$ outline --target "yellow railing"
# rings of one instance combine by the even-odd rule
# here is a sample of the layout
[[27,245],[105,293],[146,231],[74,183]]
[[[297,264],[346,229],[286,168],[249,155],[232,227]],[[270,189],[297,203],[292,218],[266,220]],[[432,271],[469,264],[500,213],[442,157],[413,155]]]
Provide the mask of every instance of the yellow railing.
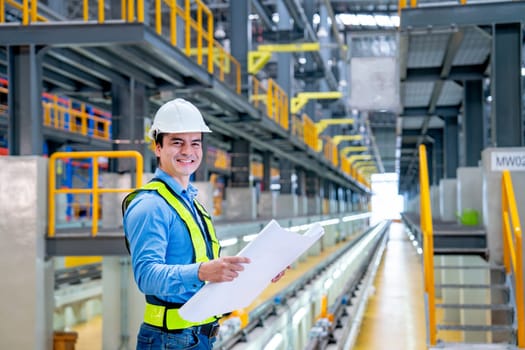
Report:
[[334,166],[338,166],[339,165],[339,161],[338,150],[337,145],[333,143],[331,138],[328,136],[321,136],[321,139],[323,139],[323,153],[326,159],[330,161]]
[[[408,0],[398,0],[398,12],[405,8],[407,8],[408,4]],[[410,8],[414,8],[418,7],[418,0],[409,0],[409,6]],[[457,3],[464,5],[467,3],[467,0],[459,0]]]
[[262,83],[256,78],[252,76],[252,87],[250,96],[250,100],[253,105],[262,112],[270,119],[274,121],[278,124],[285,130],[289,130],[289,103],[287,95],[273,79],[267,79],[267,87],[264,87]]
[[[42,93],[43,125],[70,132],[106,140],[111,140],[111,128],[112,122],[110,113],[93,107],[84,103],[77,102],[70,99],[47,93]],[[0,115],[7,114],[7,107],[8,84],[7,80],[0,78]],[[87,112],[90,108],[92,112]]]
[[[123,193],[133,191],[135,188],[99,188],[99,157],[114,158],[134,158],[136,162],[135,187],[142,186],[143,166],[143,159],[141,154],[136,151],[93,151],[91,152],[57,152],[52,154],[49,159],[49,173],[48,196],[48,237],[54,237],[56,232],[55,224],[56,220],[55,214],[56,208],[55,196],[59,194],[87,194],[92,196],[92,223],[91,232],[92,236],[97,236],[98,228],[100,202],[99,195],[106,193]],[[68,188],[56,189],[56,163],[57,159],[91,159],[92,163],[91,172],[92,170],[92,188]]]
[[[163,36],[163,9],[168,8],[168,26],[169,32],[167,36],[173,46],[177,46],[189,57],[194,58],[197,63],[233,89],[237,94],[241,94],[241,72],[240,63],[223,48],[214,38],[214,29],[213,14],[202,0],[185,0],[183,6],[179,6],[176,0],[155,0],[154,26],[157,33]],[[5,23],[6,8],[13,8],[20,11],[23,25],[28,25],[34,22],[44,22],[49,20],[38,13],[38,0],[17,1],[13,0],[0,0],[0,23]],[[121,20],[127,22],[137,22],[144,23],[145,9],[143,0],[121,0],[121,18],[110,18],[109,20]],[[82,0],[82,21],[87,22],[91,20],[90,16],[95,12],[97,23],[107,23],[104,5],[105,0]]]
[[505,268],[507,275],[514,274],[515,292],[515,299],[517,322],[517,344],[519,348],[525,348],[525,325],[524,302],[523,268],[522,237],[521,226],[513,188],[511,176],[509,171],[505,169],[502,173],[502,221],[503,243],[503,256]]
[[108,118],[95,115],[88,113],[86,109],[86,104],[80,103],[78,108],[74,108],[71,100],[67,99],[64,101],[56,95],[44,94],[48,101],[42,101],[43,113],[43,125],[66,131],[83,135],[107,140],[111,140],[111,127],[112,121]]
[[[5,115],[7,115],[8,107],[7,103],[8,95],[8,84],[6,79],[0,78],[0,116]],[[2,0],[0,0],[1,3]]]
[[312,149],[312,150],[317,151],[318,149],[318,145],[319,135],[315,124],[306,114],[302,114],[302,119],[304,127],[304,143]]
[[434,255],[432,215],[430,201],[430,193],[428,175],[427,155],[425,145],[419,145],[419,163],[420,197],[420,224],[423,237],[423,251],[424,273],[424,284],[428,311],[427,315],[428,319],[428,338],[430,347],[436,345],[436,336],[437,330],[436,325],[435,302],[434,269],[433,255]]
[[[201,0],[194,1],[196,6],[195,17],[192,17],[192,9],[190,0],[185,0],[184,7],[179,6],[175,0],[155,0],[155,29],[158,35],[164,35],[163,14],[163,9],[167,7],[168,13],[168,25],[166,29],[171,44],[180,48],[187,56],[195,59],[197,64],[205,67],[210,74],[214,74],[219,80],[224,82],[235,90],[237,94],[241,94],[241,72],[240,63],[223,48],[213,37],[214,30],[213,15],[212,13]],[[183,29],[183,33],[178,32]]]

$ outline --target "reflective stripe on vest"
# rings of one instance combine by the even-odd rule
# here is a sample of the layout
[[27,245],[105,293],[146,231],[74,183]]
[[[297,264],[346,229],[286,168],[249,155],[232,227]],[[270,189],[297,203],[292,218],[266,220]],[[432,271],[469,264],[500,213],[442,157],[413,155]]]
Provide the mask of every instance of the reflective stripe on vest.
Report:
[[[179,309],[168,308],[164,306],[147,303],[146,302],[146,306],[144,316],[144,322],[151,325],[161,328],[165,328],[169,330],[182,329],[205,324],[217,321],[218,317],[213,316],[204,320],[200,322],[193,322],[187,321],[181,317],[179,313]],[[164,317],[166,317],[165,323],[164,321]]]

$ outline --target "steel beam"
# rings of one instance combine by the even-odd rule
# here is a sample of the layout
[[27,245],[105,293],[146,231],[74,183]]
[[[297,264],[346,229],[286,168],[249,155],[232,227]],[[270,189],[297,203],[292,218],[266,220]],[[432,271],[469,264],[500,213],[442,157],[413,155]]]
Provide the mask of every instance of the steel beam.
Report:
[[[475,80],[485,78],[486,65],[480,64],[481,65],[463,66],[451,67],[450,71],[447,77],[447,80]],[[426,68],[411,68],[407,69],[406,78],[401,81],[408,82],[433,81],[440,79],[442,69],[439,67],[428,67]]]
[[525,2],[521,1],[510,1],[508,2],[499,2],[468,4],[467,6],[455,5],[429,7],[409,8],[402,9],[400,19],[400,30],[408,30],[418,28],[438,27],[491,25],[498,23],[508,23],[521,22],[524,20],[525,6]]
[[257,13],[261,21],[268,30],[274,30],[275,28],[275,24],[272,20],[271,18],[271,14],[267,12],[266,8],[261,4],[260,0],[251,0],[251,4],[253,5],[254,9]]
[[[449,117],[458,117],[460,110],[460,106],[439,106],[434,109],[434,111],[431,115],[439,116],[444,118]],[[429,114],[428,107],[405,107],[403,111],[400,116],[403,117],[418,117],[425,116]]]
[[[44,67],[50,70],[61,74],[68,78],[73,79],[79,82],[84,85],[102,90],[103,84],[104,86],[104,81],[79,69],[74,69],[72,66],[65,63],[50,55],[45,55],[43,63]],[[46,72],[44,72],[44,79],[46,75]]]
[[50,24],[48,23],[38,23],[38,25],[23,26],[19,24],[3,24],[0,28],[0,45],[37,45],[60,46],[66,47],[71,45],[80,46],[96,46],[126,44],[133,44],[144,41],[145,35],[145,26],[141,23],[114,23],[108,22],[103,25],[88,23],[55,23]]

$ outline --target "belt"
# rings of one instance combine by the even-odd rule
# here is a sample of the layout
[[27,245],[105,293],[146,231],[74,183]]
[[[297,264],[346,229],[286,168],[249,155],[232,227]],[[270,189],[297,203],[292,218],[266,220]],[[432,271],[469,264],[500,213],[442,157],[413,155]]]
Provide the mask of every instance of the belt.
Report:
[[182,329],[174,329],[170,330],[163,327],[159,327],[151,324],[148,325],[162,330],[165,332],[175,334],[181,333],[187,329],[191,329],[195,331],[195,333],[203,335],[209,338],[213,338],[217,336],[218,335],[220,326],[218,322],[212,322],[214,323],[210,323],[198,326],[194,326]]
[[218,335],[220,326],[218,322],[212,322],[214,323],[203,324],[205,325],[190,327],[193,328],[198,333],[206,336],[210,338],[216,337]]

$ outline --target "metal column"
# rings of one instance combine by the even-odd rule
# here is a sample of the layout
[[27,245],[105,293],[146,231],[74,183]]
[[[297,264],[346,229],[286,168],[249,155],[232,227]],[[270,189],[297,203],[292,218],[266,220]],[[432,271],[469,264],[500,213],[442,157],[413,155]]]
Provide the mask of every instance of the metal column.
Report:
[[292,181],[293,167],[292,163],[288,160],[282,159],[279,161],[280,171],[280,177],[279,181],[280,185],[280,194],[292,194]]
[[477,167],[480,159],[481,159],[481,153],[484,147],[484,137],[483,98],[483,86],[481,80],[467,80],[464,85],[464,142],[465,158],[466,162],[465,166],[469,167],[472,166]]
[[[305,75],[305,92],[319,91],[318,82],[318,78],[315,73],[318,70],[311,54],[305,52],[305,57],[309,57],[304,65]],[[311,21],[315,13],[315,7],[316,5],[314,0],[304,0],[304,11],[307,19]],[[316,100],[309,100],[304,109],[305,113],[315,122],[319,120],[316,116]]]
[[[277,83],[289,97],[292,93],[292,88],[291,83],[294,71],[294,67],[292,59],[292,53],[285,52],[277,54]],[[278,29],[284,31],[292,29],[292,25],[290,19],[290,17],[285,5],[282,1],[277,2],[277,7],[279,16]]]
[[250,11],[250,1],[240,0],[231,0],[230,5],[231,35],[230,39],[231,43],[231,54],[240,63],[241,79],[241,90],[243,95],[248,95],[248,67],[247,58],[249,49],[251,45],[251,26],[248,18]]
[[272,153],[268,151],[264,152],[262,156],[263,160],[263,167],[262,188],[262,192],[266,192],[270,191],[271,183],[271,165]]
[[9,85],[8,104],[9,108],[8,121],[8,146],[10,155],[41,155],[43,151],[43,143],[42,126],[43,122],[42,111],[42,58],[44,53],[43,48],[32,45],[27,45],[23,46],[10,46],[8,49],[8,77]]
[[[144,86],[131,79],[127,86],[116,84],[112,84],[112,139],[120,141],[114,144],[114,150],[135,150],[141,153],[144,157],[145,171],[150,171],[150,164],[153,163],[153,155],[148,149],[149,145],[145,143],[144,119],[148,105],[146,91]],[[116,163],[115,170],[120,173],[135,170],[135,161],[130,159],[119,159]]]
[[237,139],[232,142],[231,165],[232,178],[231,182],[231,186],[235,188],[245,188],[250,186],[250,145],[249,141]]
[[456,178],[456,173],[458,166],[458,122],[457,117],[445,117],[444,140],[444,178]]
[[320,181],[319,177],[317,177],[315,173],[306,171],[305,191],[307,198],[307,215],[317,215],[321,213],[320,202],[321,199],[320,194]]
[[500,147],[519,146],[523,145],[522,91],[521,76],[522,32],[522,27],[521,23],[493,24],[492,70],[492,142],[495,146]]

